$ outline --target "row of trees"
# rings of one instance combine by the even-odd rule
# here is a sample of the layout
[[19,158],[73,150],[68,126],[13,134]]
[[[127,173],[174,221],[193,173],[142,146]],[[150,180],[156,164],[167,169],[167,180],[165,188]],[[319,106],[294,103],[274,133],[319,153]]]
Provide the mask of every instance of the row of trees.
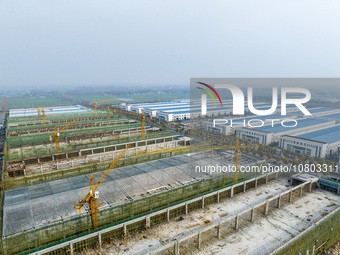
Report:
[[[266,158],[269,160],[274,160],[278,163],[288,164],[290,163],[294,165],[303,164],[325,164],[330,165],[334,168],[337,164],[337,162],[328,160],[323,158],[309,157],[308,155],[295,153],[284,149],[280,149],[281,153],[279,155],[277,147],[268,146],[261,144],[250,148],[250,147],[242,149],[240,150],[246,153],[251,153],[255,156],[256,154],[262,158]],[[208,142],[212,145],[232,145],[236,142],[235,136],[228,135],[224,135],[220,133],[215,133],[204,129],[200,126],[191,126],[190,129],[186,129],[180,128],[179,123],[173,123],[164,121],[157,118],[150,118],[149,116],[145,116],[145,122],[150,125],[154,125],[158,126],[163,129],[175,128],[176,132],[181,133],[195,137]],[[251,145],[251,141],[239,139],[242,145]]]
[[[304,154],[300,154],[283,149],[279,149],[281,153],[278,153],[278,149],[276,147],[268,146],[262,144],[255,146],[242,149],[240,150],[246,153],[251,153],[255,156],[256,154],[262,158],[266,158],[270,160],[274,160],[278,163],[288,164],[290,163],[294,165],[303,164],[321,164],[321,165],[325,164],[334,168],[337,164],[337,162],[329,160],[323,158],[313,157]],[[196,127],[190,130],[190,134],[203,140],[209,141],[215,145],[232,145],[235,141],[235,136],[226,136],[220,133],[215,133],[205,130],[200,127]],[[244,145],[249,145],[252,143],[249,141],[240,139],[240,143]]]
[[[330,166],[334,169],[337,164],[337,162],[325,159],[324,158],[312,157],[309,156],[304,154],[300,154],[283,149],[279,149],[282,151],[281,152],[278,156],[278,152],[277,148],[270,146],[266,146],[262,144],[261,145],[260,144],[256,150],[256,148],[252,150],[253,155],[258,155],[261,157],[266,157],[267,159],[271,159],[276,161],[278,163],[282,163],[286,164],[290,163],[294,165],[304,164],[319,164],[321,165],[326,164],[328,169],[329,165]],[[248,149],[247,147],[246,152],[250,152],[249,147]]]

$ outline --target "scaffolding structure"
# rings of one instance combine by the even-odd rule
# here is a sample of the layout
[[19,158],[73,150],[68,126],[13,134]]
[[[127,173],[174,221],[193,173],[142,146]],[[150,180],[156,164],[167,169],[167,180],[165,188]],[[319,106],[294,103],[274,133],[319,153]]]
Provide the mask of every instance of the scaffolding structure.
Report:
[[[78,165],[74,166],[71,156],[74,154],[78,157],[78,152],[74,153],[70,153],[64,164],[60,163],[60,160],[55,162],[56,163],[46,165],[45,170],[41,167],[37,173],[32,173],[27,175],[4,178],[3,183],[3,188],[6,190],[42,183],[85,174],[101,171],[108,167],[109,162],[122,150],[130,143],[126,143],[114,151],[103,153],[106,155],[99,154],[96,160],[86,159],[78,160]],[[125,165],[129,165],[172,156],[182,154],[182,152],[165,152],[157,153],[156,150],[153,154],[149,154],[134,156],[141,151],[145,152],[146,146],[137,147],[133,146],[127,154],[127,158],[122,159],[120,164]],[[160,144],[148,145],[149,149],[166,147],[171,148],[175,148],[178,146],[182,146],[185,144],[180,144],[179,141],[172,141],[172,137],[168,137],[171,139],[164,143]],[[26,171],[29,167],[26,167]],[[52,166],[52,169],[48,168]]]
[[[34,156],[38,156],[55,153],[55,149],[49,138],[52,132],[49,133],[29,135],[17,137],[8,137],[6,140],[7,152],[5,152],[5,156],[7,160],[12,160],[26,158]],[[71,135],[82,134],[91,134],[95,132],[103,132],[107,131],[113,135],[117,133],[113,131],[120,130],[130,128],[135,128],[140,126],[140,124],[134,123],[133,124],[115,125],[102,127],[73,130],[68,130],[60,134],[60,142],[66,142],[66,137]],[[66,144],[62,146],[60,151],[76,150],[78,145],[76,143]],[[91,147],[93,142],[89,140],[87,147]],[[80,144],[82,148],[86,147],[86,144]],[[34,148],[29,148],[34,146]]]
[[[228,150],[218,154],[213,151],[190,152],[190,156],[181,151],[134,155],[139,151],[160,147],[173,148],[177,145],[172,131],[146,132],[144,140],[140,141],[140,125],[138,121],[120,117],[105,123],[107,112],[102,110],[96,117],[91,113],[86,113],[46,117],[46,129],[37,117],[10,118],[8,122],[7,138],[4,166],[19,165],[34,167],[40,164],[40,172],[8,178],[3,171],[1,198],[2,238],[0,242],[0,255],[25,254],[68,241],[68,245],[52,250],[49,254],[73,254],[102,243],[113,238],[121,238],[130,233],[148,228],[187,213],[254,188],[277,178],[275,172],[264,175],[260,173],[240,173],[238,182],[233,181],[234,173],[223,173],[196,172],[195,166],[215,165],[235,162],[235,152]],[[311,191],[311,184],[305,183],[278,197],[273,197],[249,210],[209,228],[203,233],[197,233],[185,239],[169,244],[166,249],[160,249],[159,254],[181,254],[186,254],[214,238],[229,234],[278,208]],[[89,174],[101,175],[115,157],[127,144],[133,144],[132,148],[122,160],[118,162],[118,169],[111,173],[99,189],[101,208],[98,213],[99,233],[91,229],[91,221],[88,208],[84,207],[80,216],[76,215],[73,205],[88,189]],[[339,238],[340,221],[339,209],[318,225],[292,241],[290,246],[278,248],[277,254],[291,254],[310,251],[310,247],[314,245],[315,251],[320,247],[315,243],[315,237],[322,242],[333,243]],[[48,138],[52,127],[71,122],[74,118],[81,119],[79,125],[61,135],[60,140],[64,142],[59,153],[55,151],[53,145]],[[260,163],[243,154],[240,165],[251,165]],[[75,157],[85,161],[79,164],[74,162]],[[301,240],[310,240],[303,245]],[[155,143],[148,143],[149,139]],[[330,232],[334,229],[336,234]]]
[[[35,134],[41,133],[52,132],[55,126],[61,127],[66,125],[72,122],[73,121],[62,121],[55,123],[51,122],[45,126],[37,125],[30,125],[24,126],[10,127],[7,133],[7,136],[11,137],[13,136],[17,136]],[[77,124],[72,127],[72,129],[90,128],[91,127],[105,126],[117,124],[127,124],[135,122],[136,121],[129,120],[125,118],[117,118],[115,119],[110,121],[106,119],[92,120],[86,120],[78,121]]]
[[[51,120],[49,121],[54,121],[59,119],[76,118],[83,118],[90,117],[90,118],[94,117],[92,112],[94,111],[90,110],[87,112],[72,113],[68,114],[53,115],[46,116],[46,121]],[[22,117],[24,116],[16,117],[9,117],[8,119],[8,123],[18,123],[22,122],[41,121],[42,124],[44,122],[40,120],[39,119],[38,115],[36,116],[30,116]],[[97,117],[101,117],[103,116],[107,117],[106,112],[104,111],[99,111]]]
[[[102,184],[102,209],[98,214],[98,227],[102,228],[118,224],[123,221],[130,220],[145,214],[209,193],[227,186],[233,183],[233,174],[227,175],[222,173],[193,175],[194,168],[190,163],[190,159],[195,163],[205,164],[221,159],[213,155],[210,159],[211,153],[203,155],[197,152],[197,157],[193,158],[184,155],[145,163],[132,166],[110,173],[110,179]],[[80,176],[72,179],[62,180],[42,185],[37,185],[9,191],[9,195],[5,197],[5,218],[3,245],[4,249],[8,248],[9,254],[14,254],[57,242],[69,238],[73,238],[81,234],[92,232],[89,215],[85,210],[81,216],[74,215],[66,208],[73,208],[74,201],[78,200],[80,195],[86,188],[86,176]],[[59,200],[58,206],[48,206],[46,200],[51,198]],[[240,175],[240,180],[246,180],[257,174],[249,174]],[[19,199],[38,196],[23,204]],[[189,210],[193,210],[202,205],[193,203]],[[142,222],[130,228],[141,228],[145,227]],[[70,198],[66,201],[58,198],[57,194]],[[29,213],[23,215],[15,213],[33,211],[33,216]],[[118,184],[112,193],[112,185],[110,181]],[[235,189],[235,193],[244,191],[243,185],[240,189]],[[85,244],[90,245],[91,239]],[[59,212],[64,212],[61,217]],[[265,179],[258,182],[259,185]],[[19,211],[17,206],[22,207]],[[53,218],[58,220],[53,222]],[[43,193],[44,197],[39,196]],[[121,234],[120,230],[117,234]]]

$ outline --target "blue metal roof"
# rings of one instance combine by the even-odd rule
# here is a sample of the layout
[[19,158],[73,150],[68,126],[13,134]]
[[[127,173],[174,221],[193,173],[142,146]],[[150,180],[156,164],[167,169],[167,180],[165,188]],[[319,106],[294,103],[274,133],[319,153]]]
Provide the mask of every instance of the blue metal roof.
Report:
[[151,107],[157,107],[174,105],[189,105],[189,103],[185,102],[182,103],[178,102],[165,102],[163,103],[154,103],[138,104],[132,104],[131,107],[144,107],[142,108]]
[[186,109],[190,110],[190,106],[186,106],[182,107],[170,108],[165,108],[159,109],[159,111],[170,112],[175,111],[173,112],[178,112],[175,110],[181,110]]
[[[132,104],[129,106],[134,107],[148,108],[156,110],[159,108],[173,106],[191,105],[191,107],[198,106],[196,107],[200,107],[201,105],[200,101],[198,102],[182,101],[184,102],[162,102],[148,103]],[[260,102],[255,102],[254,105],[259,107],[266,106],[270,107],[271,105],[266,103]],[[225,100],[222,102],[224,107],[224,105],[227,105],[229,106],[233,104],[232,100]],[[208,100],[207,103],[208,106],[210,106],[214,107],[216,105],[215,104],[212,100]]]
[[[311,114],[316,113],[325,112],[329,111],[340,110],[336,108],[322,107],[320,107],[318,108],[307,109]],[[297,111],[293,112],[289,112],[288,114],[290,115],[295,114],[302,115],[304,114],[300,111]]]
[[286,108],[296,108],[296,106],[294,105],[287,105]]
[[246,119],[244,120],[253,119],[259,119],[263,120],[268,119],[280,119],[285,118],[287,117],[280,114],[275,114],[273,115],[269,115],[259,116],[253,115],[255,116],[250,116],[243,118],[234,119],[237,120],[241,120]]
[[[65,114],[72,113],[92,112],[93,110],[84,107],[80,105],[75,105],[73,106],[68,106],[48,107],[44,107],[46,116],[47,115]],[[16,117],[33,116],[38,114],[38,112],[37,108],[25,108],[23,109],[13,109],[9,110],[9,117]],[[54,109],[51,112],[50,109]]]
[[[168,108],[164,107],[154,108],[145,108],[149,110],[162,111],[168,111],[172,113],[172,111],[174,111],[173,113],[176,113],[179,112],[175,110],[179,110],[184,109],[186,108],[194,110],[201,107],[200,105],[182,105],[184,106],[179,105],[178,107],[172,107]],[[231,107],[215,107],[215,105],[209,105],[211,106],[210,108],[208,104],[207,110],[210,111],[222,110],[231,109]],[[262,104],[258,105],[255,105],[260,107],[263,106],[270,106],[267,104]],[[232,103],[227,103],[229,104],[224,104],[224,106],[232,106]]]
[[[200,104],[198,100],[196,104],[196,102],[192,101],[191,104],[188,102],[181,103],[175,102],[169,102],[150,104],[138,104],[130,105],[136,107],[140,107],[148,110],[164,112],[168,114],[186,114],[192,112],[200,112]],[[223,100],[223,107],[217,107],[213,102],[208,100],[207,105],[207,111],[220,111],[232,109],[233,100]],[[255,109],[260,109],[268,107],[268,110],[272,105],[268,103],[258,102],[254,102]],[[282,118],[285,116],[277,115],[268,115],[270,116],[248,117],[246,118],[258,118],[260,119],[265,117],[276,118]],[[294,105],[290,105],[286,107],[289,108],[295,107]]]
[[[189,110],[187,111],[173,112],[174,115],[181,114],[190,114],[188,113],[193,112]],[[168,113],[170,113],[169,111]]]
[[165,106],[154,108],[155,107],[145,108],[146,110],[150,110],[155,111],[160,110],[160,111],[168,109],[172,110],[172,109],[176,110],[174,109],[189,108],[190,108],[190,104],[185,104],[181,105],[171,105]]
[[[171,112],[165,112],[161,111],[157,113],[160,114],[175,114],[173,115],[182,114],[187,114],[194,111],[190,110],[192,111],[188,110],[184,110],[186,111]],[[196,110],[199,111],[201,110]]]
[[340,113],[335,113],[337,114],[333,114],[322,116],[319,117],[323,118],[338,119],[340,119]]
[[[253,106],[255,106],[255,108],[259,107],[263,108],[261,107],[268,107],[268,109],[271,108],[272,105],[267,103],[257,103],[259,104],[254,103]],[[248,105],[245,107],[248,108]]]
[[[294,127],[284,127],[281,125],[276,124],[273,128],[270,124],[270,126],[257,127],[253,129],[264,131],[271,133],[277,133],[284,132],[307,127],[311,126],[326,123],[331,121],[327,120],[317,119],[311,118],[307,118],[309,119],[300,119],[302,120],[297,119],[297,125]],[[294,125],[295,122],[293,121],[289,121],[285,122],[285,125]]]
[[336,126],[320,130],[296,136],[297,138],[301,138],[316,141],[326,143],[332,143],[336,142],[340,140],[340,125]]

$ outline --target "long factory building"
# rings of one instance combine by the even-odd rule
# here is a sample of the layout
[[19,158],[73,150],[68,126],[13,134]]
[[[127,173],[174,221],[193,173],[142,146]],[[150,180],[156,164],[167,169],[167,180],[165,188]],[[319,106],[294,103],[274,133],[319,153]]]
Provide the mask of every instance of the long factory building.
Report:
[[[201,112],[201,107],[197,102],[193,103],[190,103],[190,100],[180,100],[182,101],[166,102],[153,103],[135,104],[121,104],[120,107],[121,109],[141,114],[143,110],[143,114],[148,115],[152,117],[158,118],[165,121],[175,121],[186,120],[192,118],[199,117]],[[207,116],[221,116],[232,113],[232,107],[233,105],[232,100],[225,100],[222,107],[220,106],[216,106],[213,101],[207,101]],[[258,109],[266,109],[271,107],[269,103],[258,102],[253,105]],[[287,112],[296,110],[296,107],[292,106],[287,106]],[[246,108],[246,113],[250,113],[249,112]]]
[[[228,123],[218,122],[214,124],[210,121],[203,121],[203,128],[212,132],[228,135],[238,134],[240,138],[267,145],[272,144],[277,144],[282,148],[309,155],[310,156],[325,157],[325,155],[339,151],[340,143],[340,137],[337,131],[340,127],[340,109],[325,107],[319,107],[307,110],[313,115],[306,117],[298,108],[293,105],[287,105],[287,116],[281,116],[279,106],[277,111],[273,115],[263,116],[252,116],[232,118],[233,125],[229,125],[231,119],[227,118]],[[130,111],[138,113],[142,112],[147,115],[167,121],[173,121],[184,120],[200,116],[200,105],[194,104],[190,104],[190,100],[182,100],[180,101],[155,103],[133,104],[122,104],[120,108]],[[216,107],[213,101],[207,101],[207,115],[209,116],[223,119],[223,115],[232,113],[232,100],[227,100],[223,103],[223,107]],[[258,109],[268,109],[272,105],[260,102],[253,105]],[[255,122],[257,120],[262,122],[261,127],[247,127],[246,123],[250,121]],[[287,126],[282,126],[280,122],[286,119],[293,119],[297,121],[297,125],[293,127],[294,121],[284,123]],[[274,125],[272,119],[276,119],[276,123]],[[328,135],[325,136],[326,131]]]
[[[324,157],[328,154],[336,153],[340,151],[340,109],[330,108],[317,108],[309,110],[312,113],[312,117],[295,118],[297,125],[293,127],[292,120],[290,127],[288,122],[286,127],[279,125],[272,126],[267,123],[264,126],[251,128],[247,127],[236,127],[234,131],[240,138],[267,145],[276,143],[282,148],[299,153],[315,157]],[[291,116],[297,117],[295,112],[293,112]]]
[[[46,116],[47,115],[74,114],[90,112],[93,112],[93,110],[85,107],[81,105],[75,105],[73,106],[64,106],[52,107],[40,108],[42,111],[44,108]],[[22,109],[10,109],[9,112],[9,118],[31,117],[39,115],[38,114],[38,108],[24,108]]]
[[[290,112],[287,117],[278,114],[268,116],[250,117],[243,119],[259,120],[263,120],[268,119],[268,121],[264,121],[264,125],[260,127],[248,128],[250,127],[242,127],[239,123],[241,121],[235,121],[236,123],[233,130],[229,125],[221,125],[217,128],[221,128],[221,126],[228,130],[227,133],[228,134],[236,133],[240,138],[250,140],[250,141],[267,145],[278,142],[283,135],[288,135],[293,136],[327,127],[338,123],[338,119],[337,117],[340,109],[323,107],[319,107],[317,108],[309,109],[309,112],[313,115],[307,118],[299,111]],[[271,119],[275,119],[279,120],[288,119],[296,120],[298,122],[297,126],[293,127],[292,120],[285,124],[285,126],[279,125],[272,126]]]
[[322,116],[323,121],[328,121],[328,119],[334,119],[336,125],[330,125],[326,128],[314,131],[306,132],[302,134],[294,136],[288,135],[284,135],[280,138],[279,145],[283,148],[292,151],[310,156],[319,157],[324,157],[328,154],[338,153],[340,150],[340,113],[334,114]]
[[[282,148],[316,157],[324,157],[328,154],[331,154],[340,151],[340,109],[324,107],[316,107],[318,108],[308,109],[312,116],[304,116],[300,111],[296,111],[292,108],[285,117],[280,114],[276,114],[265,116],[249,116],[241,118],[235,118],[215,120],[215,125],[211,120],[202,122],[203,128],[211,132],[217,133],[221,133],[225,135],[237,135],[241,138],[256,143],[268,145],[273,144],[277,144]],[[284,119],[284,125],[281,124]]]
[[[216,118],[214,124],[212,120],[204,121],[202,123],[204,129],[216,133],[221,133],[225,135],[234,135],[236,128],[245,127],[249,122],[249,125],[262,123],[262,125],[266,125],[273,124],[274,120],[278,121],[283,119],[287,119],[287,116],[280,115],[280,110],[277,110],[274,115],[260,116],[256,116],[252,115],[245,117],[240,117],[220,118],[222,119]],[[299,117],[296,111],[297,107],[293,105],[288,105],[286,108],[289,118],[294,119]],[[265,106],[256,107],[258,108],[265,107],[267,109],[268,105]]]

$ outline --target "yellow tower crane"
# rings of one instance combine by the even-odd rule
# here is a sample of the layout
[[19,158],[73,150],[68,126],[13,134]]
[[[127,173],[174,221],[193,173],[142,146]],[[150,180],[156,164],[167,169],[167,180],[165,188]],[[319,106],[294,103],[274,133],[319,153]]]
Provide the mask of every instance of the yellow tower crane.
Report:
[[236,137],[236,141],[233,147],[234,147],[235,150],[234,155],[234,162],[235,168],[236,170],[234,174],[234,178],[233,181],[236,182],[238,181],[238,176],[240,161],[240,149],[243,148],[251,147],[251,145],[245,146],[240,146],[239,142],[239,138],[237,134]]
[[95,116],[97,116],[97,103],[99,103],[111,101],[116,100],[117,99],[111,99],[99,101],[95,101],[97,100],[95,98],[93,102],[95,111]]
[[[46,126],[46,118],[44,106],[43,105],[41,110],[40,110],[42,113],[44,125],[45,128]],[[53,111],[53,109],[48,109],[51,111]]]
[[89,206],[89,212],[91,216],[92,225],[93,229],[97,229],[97,214],[99,210],[100,205],[97,200],[99,196],[99,192],[97,191],[96,191],[99,186],[105,179],[113,168],[118,164],[118,162],[122,157],[130,146],[129,144],[120,154],[105,172],[100,178],[96,184],[93,183],[94,179],[95,179],[93,175],[90,176],[90,189],[88,194],[83,198],[78,201],[74,206],[78,215],[81,213],[81,209],[87,202]]
[[253,144],[249,145],[245,145],[243,146],[239,144],[239,139],[237,135],[236,138],[236,142],[232,145],[219,145],[215,146],[207,145],[202,143],[198,144],[196,144],[193,146],[186,146],[171,148],[161,149],[141,151],[138,152],[133,154],[135,156],[142,154],[164,153],[171,152],[191,152],[195,151],[212,150],[229,149],[233,149],[235,150],[234,157],[234,163],[236,171],[234,172],[234,176],[233,181],[236,182],[238,181],[238,174],[240,162],[240,149],[245,148],[256,147],[259,145]]
[[108,105],[107,112],[108,116],[108,120],[110,120],[110,107]]
[[67,125],[61,129],[59,130],[57,126],[55,126],[55,134],[51,136],[49,136],[49,139],[52,141],[53,136],[54,137],[55,143],[56,151],[59,151],[59,139],[60,133],[70,126],[71,125],[77,121],[77,119],[75,119],[75,120]]
[[39,121],[41,118],[41,116],[40,111],[41,111],[38,105],[37,109]]

